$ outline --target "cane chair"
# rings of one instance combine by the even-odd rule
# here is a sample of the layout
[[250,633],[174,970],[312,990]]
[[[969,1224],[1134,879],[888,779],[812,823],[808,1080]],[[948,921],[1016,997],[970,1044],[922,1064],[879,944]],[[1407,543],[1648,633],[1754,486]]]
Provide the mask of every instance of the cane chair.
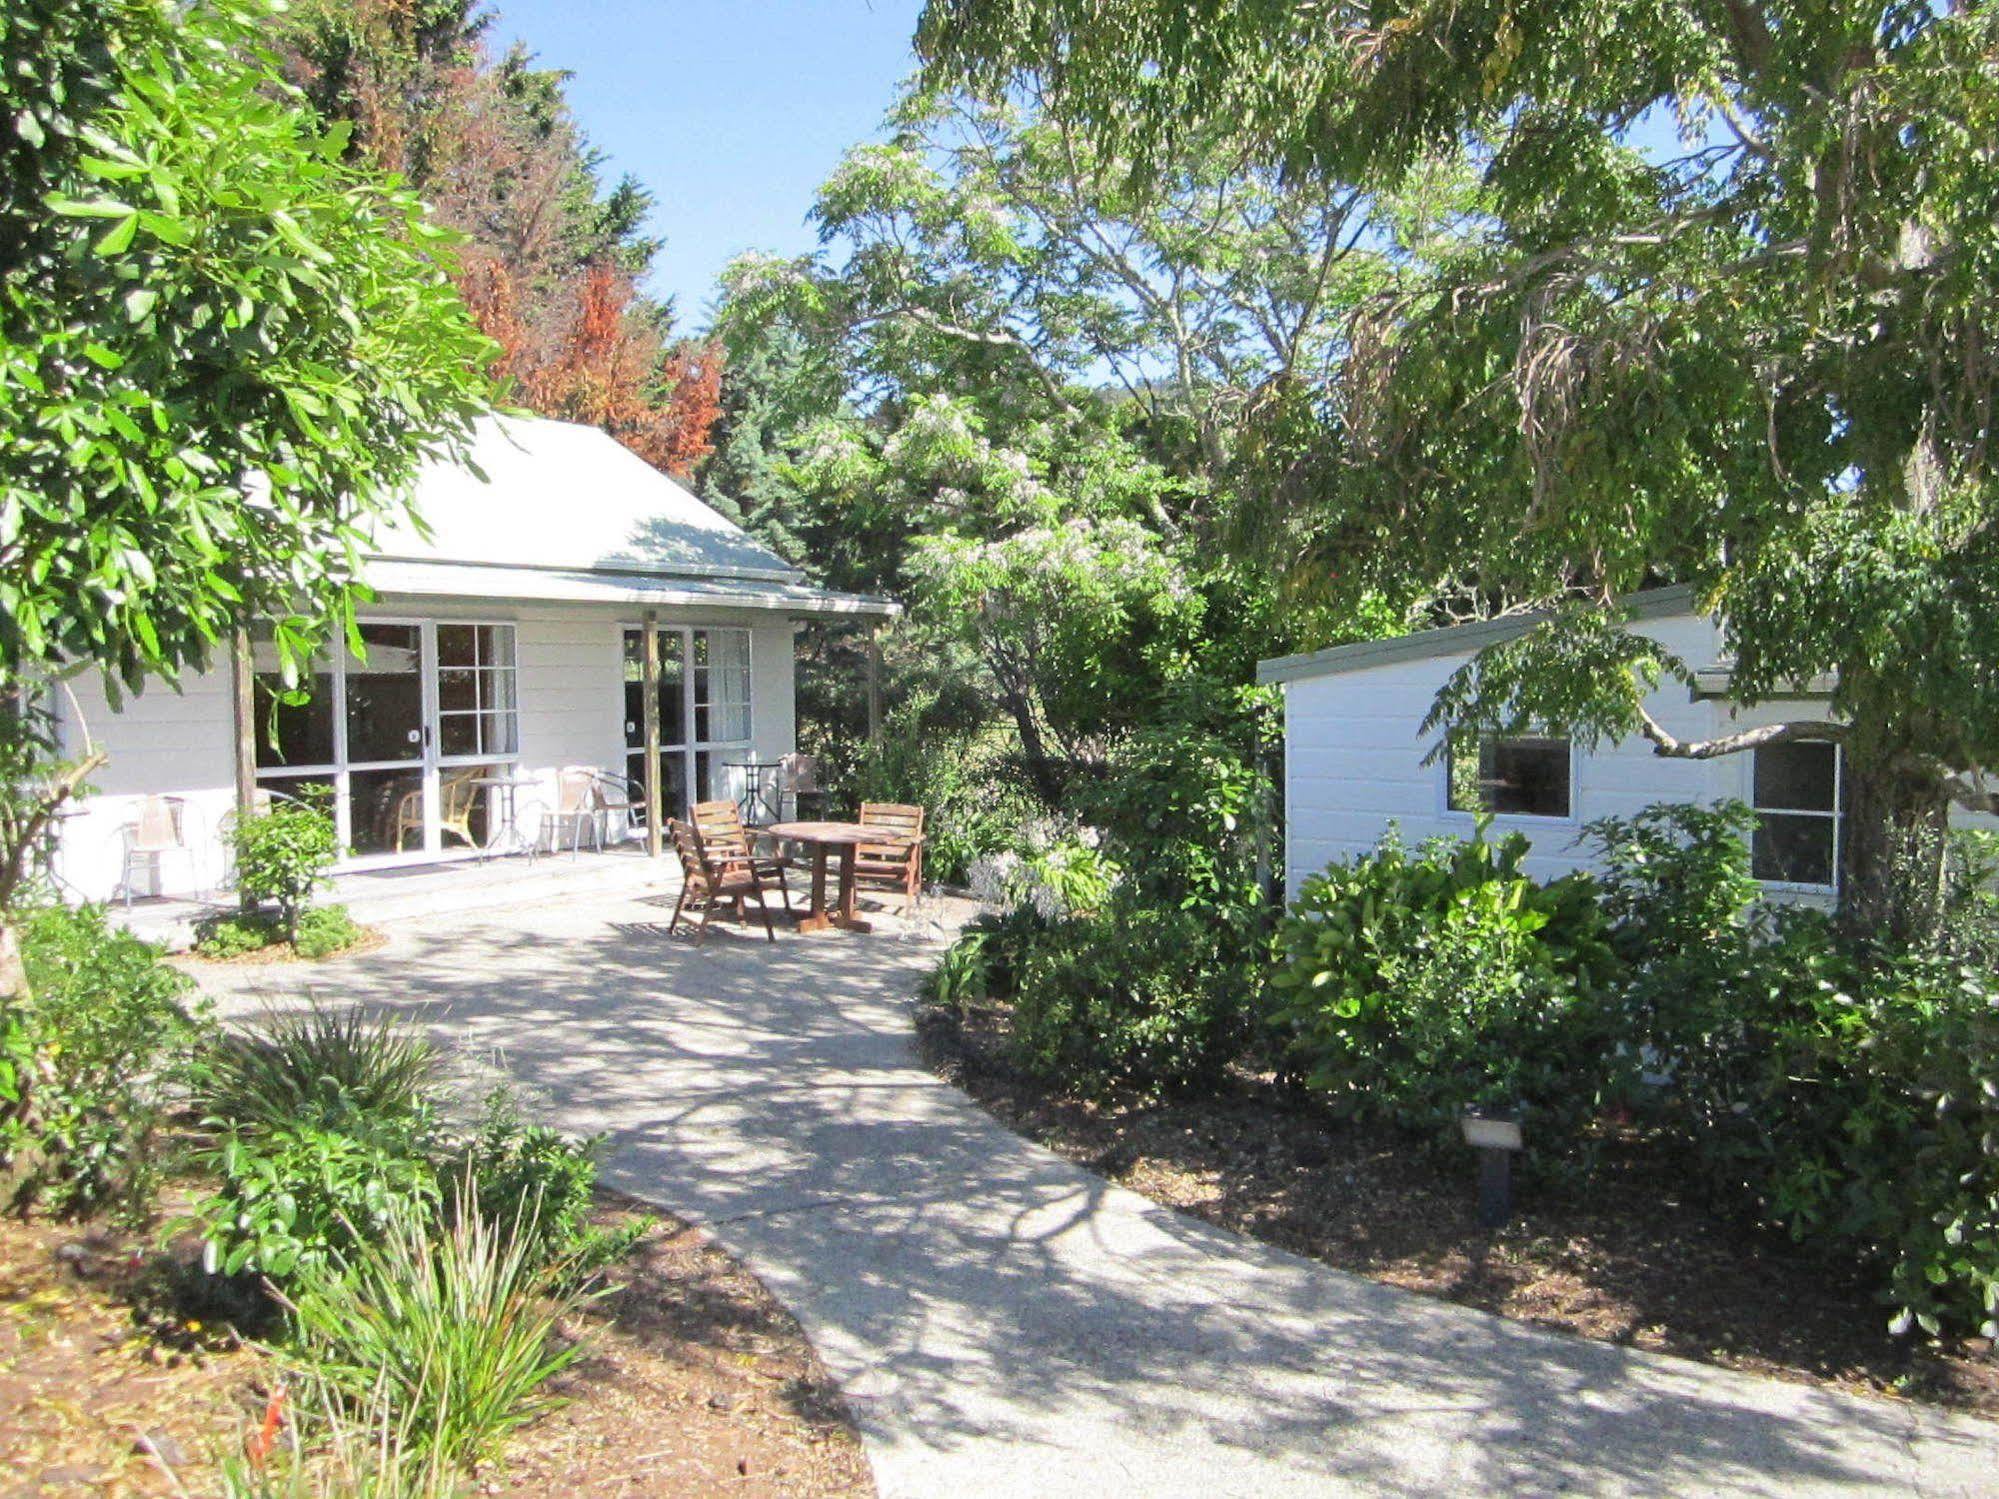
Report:
[[858,820],[863,827],[881,831],[883,841],[859,845],[856,858],[855,877],[857,887],[901,894],[905,916],[914,908],[921,894],[923,839],[925,808],[909,804],[862,803]]
[[776,939],[761,880],[744,860],[724,862],[707,850],[698,826],[670,818],[668,826],[674,848],[682,870],[682,885],[667,932],[673,936],[683,915],[699,909],[702,918],[696,933],[696,946],[704,945],[708,926],[717,905],[733,905],[738,919],[745,919],[745,901],[755,900],[770,942]]
[[[478,765],[454,769],[441,775],[439,781],[440,832],[456,835],[468,847],[478,847],[478,840],[472,831],[471,820],[477,810],[483,788],[476,783],[491,773],[492,766]],[[414,832],[420,840],[424,837],[423,794],[420,787],[404,794],[398,802],[394,822],[393,838],[396,851],[403,852],[407,834]]]

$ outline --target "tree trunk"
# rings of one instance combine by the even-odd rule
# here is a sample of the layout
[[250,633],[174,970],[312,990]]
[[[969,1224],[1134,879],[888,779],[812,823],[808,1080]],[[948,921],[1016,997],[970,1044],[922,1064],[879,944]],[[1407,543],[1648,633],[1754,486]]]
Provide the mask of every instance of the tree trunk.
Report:
[[[5,1013],[24,1010],[31,998],[19,926],[10,914],[0,916],[0,1026],[7,1024]],[[0,1120],[23,1120],[30,1116],[34,1107],[35,1076],[33,1066],[22,1066],[15,1077],[12,1098],[0,1097]],[[21,1162],[0,1158],[0,1198],[12,1198]]]
[[1897,945],[1921,943],[1936,936],[1942,915],[1949,800],[1936,778],[1900,764],[1869,765],[1855,757],[1845,768],[1846,807],[1843,828],[1840,920],[1853,935],[1882,939]]

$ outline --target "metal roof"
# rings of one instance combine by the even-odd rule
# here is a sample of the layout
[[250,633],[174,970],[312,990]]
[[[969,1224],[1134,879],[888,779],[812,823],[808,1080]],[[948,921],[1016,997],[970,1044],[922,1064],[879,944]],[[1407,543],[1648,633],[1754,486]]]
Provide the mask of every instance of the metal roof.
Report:
[[[1256,679],[1262,683],[1281,683],[1335,674],[1404,661],[1475,652],[1497,642],[1518,636],[1550,617],[1546,610],[1416,632],[1405,636],[1341,645],[1313,652],[1259,661]],[[1636,593],[1626,601],[1633,617],[1643,619],[1690,613],[1693,609],[1692,589],[1686,585],[1674,585]]]
[[875,597],[819,589],[801,583],[769,582],[748,578],[706,578],[553,568],[387,560],[370,562],[364,576],[381,598],[447,598],[528,602],[562,602],[659,607],[708,607],[781,611],[789,615],[845,615],[888,619],[902,613],[899,603]]
[[812,588],[804,573],[598,428],[544,418],[494,415],[479,422],[468,463],[431,463],[419,473],[411,499],[422,526],[404,520],[375,533],[363,575],[379,594],[661,604],[702,603],[794,613],[892,615],[901,611],[890,601]]

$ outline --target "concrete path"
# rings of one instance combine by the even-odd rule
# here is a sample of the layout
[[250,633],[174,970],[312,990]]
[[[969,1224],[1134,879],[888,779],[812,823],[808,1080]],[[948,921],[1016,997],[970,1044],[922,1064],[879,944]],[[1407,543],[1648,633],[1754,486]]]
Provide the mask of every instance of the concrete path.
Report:
[[[667,907],[635,900],[408,924],[382,952],[310,970],[318,994],[414,1009],[456,1044],[495,1051],[566,1129],[608,1132],[607,1179],[696,1223],[748,1263],[800,1319],[853,1404],[885,1499],[995,1499],[999,1496],[1591,1493],[1999,1493],[1999,1426],[1744,1376],[1555,1335],[1366,1282],[1184,1218],[1093,1176],[1008,1132],[912,1058],[908,993],[934,951],[885,933],[763,940],[717,934],[701,952],[664,936]],[[303,969],[206,969],[208,987],[236,998],[297,994]]]

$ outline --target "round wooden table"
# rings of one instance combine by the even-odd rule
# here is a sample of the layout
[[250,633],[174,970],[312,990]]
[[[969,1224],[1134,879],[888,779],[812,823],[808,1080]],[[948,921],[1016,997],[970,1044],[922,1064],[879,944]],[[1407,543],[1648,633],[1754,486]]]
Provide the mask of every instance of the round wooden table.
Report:
[[[892,836],[884,830],[850,822],[828,821],[779,822],[753,830],[760,834],[804,845],[811,849],[812,867],[810,910],[796,925],[799,932],[818,932],[834,926],[857,932],[870,932],[873,926],[857,914],[855,874],[858,850],[862,844],[888,842]],[[829,853],[836,849],[839,854],[838,906],[829,911],[826,900],[827,866]]]

